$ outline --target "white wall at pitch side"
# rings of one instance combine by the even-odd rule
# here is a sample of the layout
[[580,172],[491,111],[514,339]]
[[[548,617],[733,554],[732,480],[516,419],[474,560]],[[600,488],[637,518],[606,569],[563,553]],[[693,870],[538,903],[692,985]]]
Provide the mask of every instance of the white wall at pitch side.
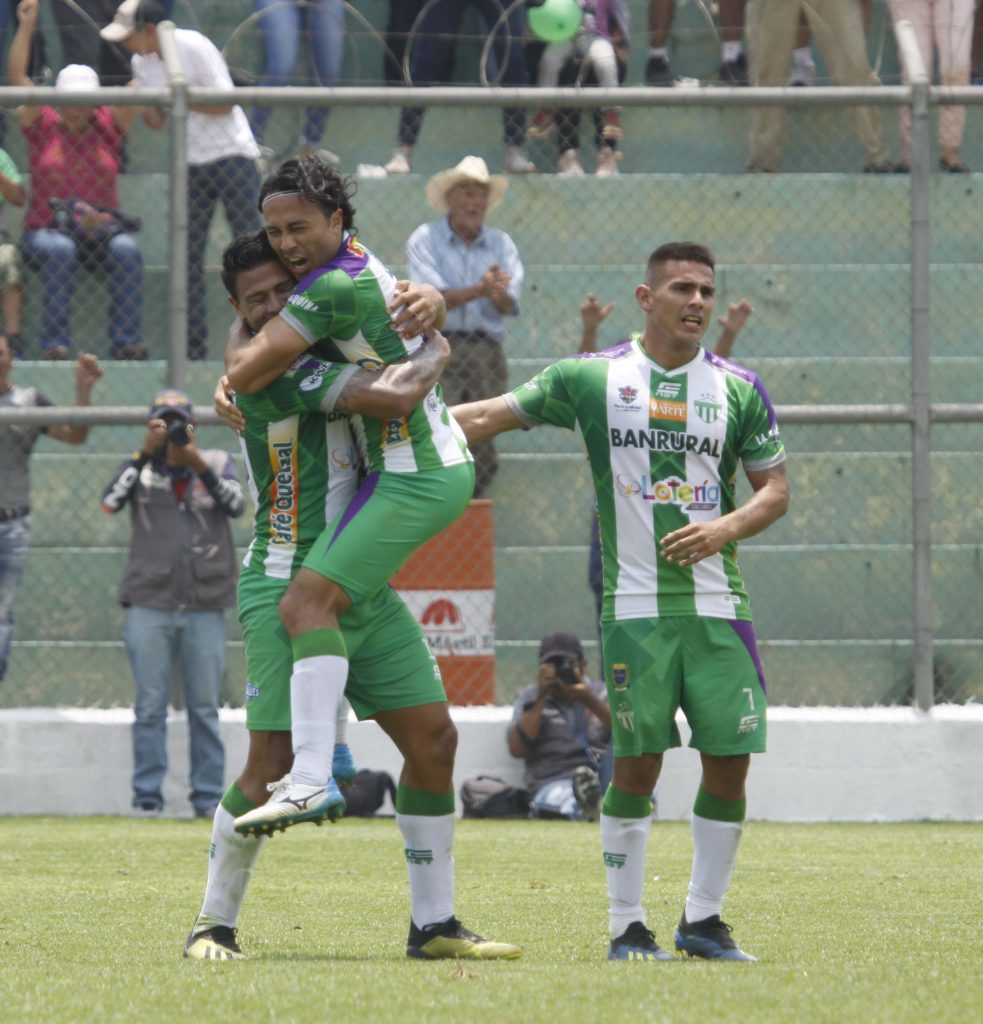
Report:
[[[748,816],[758,820],[810,822],[835,821],[983,820],[983,706],[939,706],[927,714],[904,708],[774,708],[769,711],[768,753],[753,757],[748,789]],[[0,709],[0,815],[121,815],[129,813],[132,711],[124,708],[105,711],[67,709]],[[511,712],[508,707],[453,708],[459,736],[455,791],[465,778],[488,773],[520,783],[523,765],[508,755],[504,736]],[[667,753],[657,793],[659,818],[684,819],[689,814],[699,777],[699,755],[687,747]],[[164,790],[167,815],[189,816],[187,724],[183,713],[172,713],[168,723],[169,771]],[[351,723],[347,734],[359,766],[386,770],[398,778],[401,759],[390,741],[374,723]],[[222,733],[227,749],[227,779],[233,779],[244,763],[247,741],[243,710],[222,710]],[[679,720],[684,743],[689,739],[683,720]]]

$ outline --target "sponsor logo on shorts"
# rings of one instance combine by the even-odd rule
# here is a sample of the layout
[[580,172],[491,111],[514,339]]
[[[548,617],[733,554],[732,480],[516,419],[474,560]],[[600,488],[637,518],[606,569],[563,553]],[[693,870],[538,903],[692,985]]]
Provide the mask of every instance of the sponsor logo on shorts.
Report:
[[627,858],[627,854],[614,853],[603,850],[602,855],[605,866],[619,869],[624,867]]
[[613,663],[611,667],[613,688],[617,691],[625,691],[630,685],[630,671],[629,666],[625,663]]
[[745,734],[753,732],[757,730],[760,720],[760,715],[756,714],[750,714],[742,717],[738,723],[738,734]]
[[299,384],[299,389],[306,392],[315,390],[322,384],[325,367],[319,369],[312,374],[303,379]]
[[411,864],[429,864],[433,862],[434,858],[433,853],[431,849],[415,849],[407,848],[404,850],[406,861]]
[[616,711],[616,717],[621,727],[628,732],[634,732],[634,716],[633,711],[630,706],[626,701],[621,701]]
[[261,693],[259,686],[247,680],[246,687],[246,699],[247,701],[256,699],[260,697]]

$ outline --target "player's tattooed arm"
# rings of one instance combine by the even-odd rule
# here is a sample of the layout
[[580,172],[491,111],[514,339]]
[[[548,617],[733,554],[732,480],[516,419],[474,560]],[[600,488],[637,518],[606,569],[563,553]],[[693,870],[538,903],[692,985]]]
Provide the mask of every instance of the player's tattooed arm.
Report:
[[390,365],[381,371],[361,369],[354,373],[344,386],[334,406],[335,411],[369,416],[378,419],[396,419],[407,415],[422,402],[435,385],[450,356],[450,345],[441,333],[433,332],[425,344],[418,347],[408,359]]

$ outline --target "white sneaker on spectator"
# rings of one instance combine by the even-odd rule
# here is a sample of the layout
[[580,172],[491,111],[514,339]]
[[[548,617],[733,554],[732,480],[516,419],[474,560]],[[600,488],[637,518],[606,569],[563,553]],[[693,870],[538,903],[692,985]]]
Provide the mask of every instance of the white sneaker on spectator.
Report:
[[526,174],[535,172],[535,166],[525,153],[521,147],[516,145],[506,145],[504,167],[506,173],[511,174]]
[[575,177],[584,176],[585,172],[580,159],[579,151],[573,148],[569,148],[561,153],[558,160],[556,175],[563,177]]
[[395,149],[388,163],[384,165],[387,173],[392,175],[409,174],[411,171],[411,162],[413,151],[413,147],[409,145],[400,144]]
[[619,176],[620,172],[618,166],[618,162],[621,156],[620,152],[617,151],[608,146],[602,146],[597,151],[597,164],[595,174],[596,177],[608,177]]

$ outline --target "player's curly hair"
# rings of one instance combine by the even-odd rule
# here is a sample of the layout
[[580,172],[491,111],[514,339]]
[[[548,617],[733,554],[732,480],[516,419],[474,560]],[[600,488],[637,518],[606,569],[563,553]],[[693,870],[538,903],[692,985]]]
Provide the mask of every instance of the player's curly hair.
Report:
[[264,182],[259,193],[258,208],[262,214],[265,198],[279,192],[296,192],[329,215],[340,209],[343,214],[343,228],[353,234],[358,233],[354,223],[355,210],[351,202],[357,188],[355,181],[349,176],[344,177],[333,167],[314,155],[285,161]]
[[270,262],[280,264],[280,260],[270,244],[265,231],[261,230],[240,236],[232,241],[222,253],[222,264],[221,277],[226,290],[232,298],[237,299],[237,280],[239,275]]

